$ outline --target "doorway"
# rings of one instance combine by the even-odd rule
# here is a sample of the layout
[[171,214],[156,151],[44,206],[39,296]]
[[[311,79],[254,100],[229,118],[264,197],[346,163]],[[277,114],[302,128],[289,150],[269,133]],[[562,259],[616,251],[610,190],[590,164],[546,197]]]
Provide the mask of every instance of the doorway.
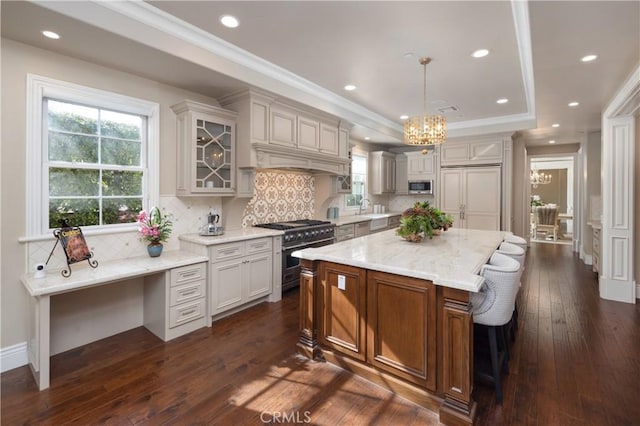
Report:
[[557,244],[572,245],[574,237],[574,211],[576,195],[575,186],[574,157],[570,156],[546,157],[530,157],[530,202],[531,206],[530,221],[530,243]]

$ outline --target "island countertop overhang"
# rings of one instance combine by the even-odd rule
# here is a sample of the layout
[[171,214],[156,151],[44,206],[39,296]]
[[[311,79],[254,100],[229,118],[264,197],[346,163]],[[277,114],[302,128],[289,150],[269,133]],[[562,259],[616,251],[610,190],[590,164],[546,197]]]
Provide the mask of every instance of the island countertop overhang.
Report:
[[409,242],[396,235],[395,230],[390,230],[318,248],[309,248],[294,252],[292,256],[306,260],[331,262],[431,281],[437,285],[473,292],[479,292],[484,280],[479,274],[482,265],[486,263],[503,240],[507,232],[452,228],[442,234],[418,243]]

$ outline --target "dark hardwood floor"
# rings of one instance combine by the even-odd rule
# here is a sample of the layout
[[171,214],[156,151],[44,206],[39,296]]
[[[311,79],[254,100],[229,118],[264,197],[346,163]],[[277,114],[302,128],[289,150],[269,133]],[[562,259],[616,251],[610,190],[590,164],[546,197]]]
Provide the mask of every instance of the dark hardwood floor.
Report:
[[[1,425],[34,424],[124,425],[137,424],[219,424],[223,425],[308,422],[320,425],[388,425],[438,424],[435,414],[329,364],[308,361],[294,354],[298,323],[296,291],[275,304],[263,304],[214,323],[212,329],[203,329],[165,344],[145,329],[138,328],[52,357],[51,388],[39,393],[27,366],[1,374]],[[504,378],[504,403],[496,406],[492,386],[477,383],[473,395],[478,402],[477,424],[600,425],[639,425],[640,418],[640,306],[606,301],[599,298],[595,275],[572,254],[569,246],[536,244],[529,251],[519,301],[520,327],[511,351],[510,374]]]

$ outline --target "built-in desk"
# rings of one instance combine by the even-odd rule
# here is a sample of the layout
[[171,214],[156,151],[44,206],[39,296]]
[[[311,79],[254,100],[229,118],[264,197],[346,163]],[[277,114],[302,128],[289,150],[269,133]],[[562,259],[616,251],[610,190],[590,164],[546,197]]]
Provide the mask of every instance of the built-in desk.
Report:
[[184,251],[166,251],[160,257],[154,258],[143,256],[113,261],[101,262],[95,270],[81,263],[72,265],[72,275],[67,278],[62,277],[59,271],[49,271],[44,278],[35,278],[33,273],[22,275],[21,280],[31,297],[30,307],[32,323],[29,328],[28,353],[30,366],[40,390],[48,389],[50,382],[50,309],[51,297],[61,294],[113,283],[128,279],[140,277],[145,277],[144,302],[144,326],[165,341],[212,323],[206,312],[206,267],[207,257]]

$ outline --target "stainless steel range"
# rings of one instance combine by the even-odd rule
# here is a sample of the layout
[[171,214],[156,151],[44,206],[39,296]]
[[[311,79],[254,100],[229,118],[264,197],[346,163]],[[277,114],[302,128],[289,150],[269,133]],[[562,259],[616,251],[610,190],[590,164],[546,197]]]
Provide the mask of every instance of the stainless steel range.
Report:
[[309,220],[297,220],[293,221],[259,224],[254,226],[284,231],[282,249],[282,291],[299,286],[300,270],[300,259],[290,256],[294,251],[306,248],[315,247],[319,247],[331,244],[335,242],[335,224],[328,221]]

